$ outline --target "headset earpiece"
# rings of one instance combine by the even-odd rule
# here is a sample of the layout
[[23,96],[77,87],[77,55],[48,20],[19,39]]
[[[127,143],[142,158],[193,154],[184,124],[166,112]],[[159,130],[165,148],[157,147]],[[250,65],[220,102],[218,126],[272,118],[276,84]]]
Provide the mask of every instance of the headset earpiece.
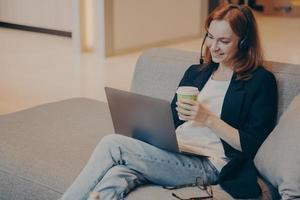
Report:
[[246,51],[248,49],[249,45],[249,41],[248,36],[247,37],[248,33],[246,36],[241,39],[238,44],[238,46],[239,50],[244,51]]
[[250,24],[250,18],[247,12],[247,11],[244,10],[240,5],[236,5],[238,9],[242,12],[246,19],[246,32],[245,34],[239,42],[238,45],[238,49],[242,51],[244,51],[248,50],[249,46],[249,40]]

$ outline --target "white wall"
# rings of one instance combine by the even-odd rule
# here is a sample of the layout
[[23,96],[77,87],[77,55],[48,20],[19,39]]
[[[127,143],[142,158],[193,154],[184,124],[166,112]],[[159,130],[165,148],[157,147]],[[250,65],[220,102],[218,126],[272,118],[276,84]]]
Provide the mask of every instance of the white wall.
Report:
[[46,102],[50,102],[77,96],[81,96],[81,81],[82,71],[80,67],[80,61],[77,56],[73,54],[72,42],[70,38],[56,36],[44,34],[0,28],[0,86],[0,114],[18,109],[22,109]]
[[72,0],[0,0],[0,21],[25,25],[53,29],[65,31],[72,31]]
[[113,15],[112,19],[113,27],[113,47],[115,51],[118,51],[126,49],[160,43],[161,42],[178,40],[190,37],[200,36],[202,27],[201,20],[201,14],[202,10],[200,5],[204,3],[199,0],[121,0],[113,0]]
[[[82,96],[99,99],[104,97],[104,93],[103,89],[105,78],[101,56],[104,50],[104,18],[103,13],[104,7],[103,0],[96,0],[99,18],[97,21],[96,32],[98,35],[95,46],[97,55],[81,55],[80,48],[79,0],[70,0],[71,5],[66,5],[66,1],[64,0],[65,8],[70,11],[69,27],[72,31],[72,38],[61,37],[53,35],[22,31],[4,28],[0,28],[0,115],[44,103]],[[39,20],[40,16],[31,14],[32,20],[24,14],[24,23],[29,22],[25,25],[34,25],[34,22]],[[15,13],[12,20],[5,20],[6,22],[21,23],[17,19],[21,19],[21,13]],[[11,0],[15,3],[14,12],[20,8],[20,4],[26,1],[27,3],[34,2],[31,0],[17,0],[21,3],[16,5],[16,0]],[[8,7],[13,5],[12,2],[0,0],[0,5],[2,10],[4,5]],[[53,16],[58,16],[63,10],[62,8],[52,12]],[[48,25],[49,20],[45,20],[39,24]],[[58,20],[55,25],[63,25]],[[49,5],[54,0],[48,0]],[[39,0],[45,3],[44,0]]]
[[[102,59],[104,48],[104,0],[95,0],[97,9],[96,32],[96,55],[81,57],[80,48],[79,4],[79,0],[46,0],[27,0],[0,0],[0,20],[15,23],[21,23],[27,25],[40,25],[48,28],[52,21],[49,13],[52,13],[52,17],[57,17],[52,25],[55,29],[69,26],[72,30],[72,39],[58,36],[6,29],[0,29],[0,114],[30,107],[39,104],[79,96],[101,99],[104,95],[103,89],[104,83],[114,87],[122,86],[125,90],[129,87],[137,55],[131,55],[112,58]],[[123,38],[125,42],[120,43],[119,47],[125,48],[131,43],[138,45],[159,40],[171,39],[200,32],[200,15],[200,7],[194,8],[199,2],[195,0],[162,0],[160,4],[158,0],[139,0],[157,13],[146,11],[138,0],[116,0],[117,4],[122,4],[126,1],[125,7],[136,16],[136,22],[129,22],[125,27],[120,17],[117,24],[121,23],[123,29],[116,29],[120,31],[133,33]],[[46,3],[50,9],[44,9],[45,13],[35,13],[27,12],[26,8],[32,11],[36,9],[30,8],[30,4],[39,7],[44,7]],[[130,9],[133,3],[137,3],[136,8],[141,7],[140,11]],[[147,24],[142,31],[138,29],[145,21]],[[60,21],[62,14],[66,14],[65,21]],[[133,34],[146,34],[140,38],[132,35]],[[167,10],[166,15],[160,6],[164,6]],[[175,14],[180,10],[184,10],[179,15]],[[53,8],[61,2],[61,7]],[[166,2],[175,2],[169,6]],[[165,28],[165,24],[170,24],[170,27]],[[180,19],[181,15],[188,18]],[[9,15],[13,10],[15,15]],[[124,69],[129,74],[122,73]],[[128,19],[132,16],[123,16]],[[169,28],[176,29],[170,32]],[[24,12],[18,12],[21,8]],[[152,29],[148,26],[152,23]],[[150,35],[148,31],[154,31]],[[139,19],[148,16],[143,20]],[[64,13],[64,9],[69,10]],[[122,35],[117,36],[122,39]],[[161,19],[162,15],[166,18]],[[10,10],[2,11],[9,8]]]

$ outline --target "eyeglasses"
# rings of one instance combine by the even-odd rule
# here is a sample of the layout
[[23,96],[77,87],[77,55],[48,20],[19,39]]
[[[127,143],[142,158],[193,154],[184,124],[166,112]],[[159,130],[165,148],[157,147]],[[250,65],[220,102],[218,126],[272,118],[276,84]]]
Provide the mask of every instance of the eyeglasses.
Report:
[[170,190],[181,189],[179,188],[190,187],[198,187],[201,191],[205,191],[207,195],[205,196],[196,197],[186,198],[182,198],[177,195],[174,193],[172,193],[172,196],[178,199],[183,200],[196,200],[209,199],[213,199],[213,193],[212,186],[204,183],[203,179],[201,177],[197,177],[196,180],[196,182],[192,184],[188,184],[176,186],[172,187],[173,186],[163,186],[163,188]]

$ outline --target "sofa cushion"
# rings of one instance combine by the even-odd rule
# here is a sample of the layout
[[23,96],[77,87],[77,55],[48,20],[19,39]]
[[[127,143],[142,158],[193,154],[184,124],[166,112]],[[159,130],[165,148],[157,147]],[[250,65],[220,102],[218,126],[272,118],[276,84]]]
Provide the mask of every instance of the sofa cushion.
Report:
[[198,55],[200,54],[196,52],[191,52],[173,49],[163,48],[155,48],[146,51],[140,56],[137,62],[134,75],[131,87],[131,91],[137,93],[144,95],[150,96],[163,99],[169,101],[173,98],[179,83],[184,73],[189,66],[198,62],[199,62]]
[[282,198],[283,199],[289,199],[300,198],[300,158],[298,154],[300,151],[300,133],[299,135],[300,125],[299,121],[300,117],[300,94],[294,98],[294,99],[286,111],[281,118],[278,124],[262,145],[257,154],[255,158],[255,164],[258,170],[262,176],[266,178],[276,187],[277,187]]
[[278,87],[278,118],[279,120],[282,114],[288,107],[295,96],[299,93],[300,93],[300,69],[299,65],[297,65],[286,63],[273,62],[269,61],[265,61],[264,65],[268,67],[273,73],[275,75]]
[[0,200],[48,200],[58,199],[60,195],[64,192],[81,170],[98,142],[106,134],[113,133],[112,123],[107,104],[103,102],[85,98],[74,98],[70,99],[46,104],[6,115],[0,116]]

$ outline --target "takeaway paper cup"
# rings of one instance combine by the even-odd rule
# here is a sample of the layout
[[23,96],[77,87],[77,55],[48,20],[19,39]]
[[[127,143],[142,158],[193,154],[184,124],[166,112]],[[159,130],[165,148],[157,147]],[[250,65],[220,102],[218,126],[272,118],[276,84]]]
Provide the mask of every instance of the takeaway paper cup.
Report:
[[[182,86],[178,88],[176,92],[177,94],[177,100],[186,99],[197,100],[197,97],[199,93],[199,91],[197,87],[187,86]],[[181,120],[185,120],[180,117],[179,118]]]

